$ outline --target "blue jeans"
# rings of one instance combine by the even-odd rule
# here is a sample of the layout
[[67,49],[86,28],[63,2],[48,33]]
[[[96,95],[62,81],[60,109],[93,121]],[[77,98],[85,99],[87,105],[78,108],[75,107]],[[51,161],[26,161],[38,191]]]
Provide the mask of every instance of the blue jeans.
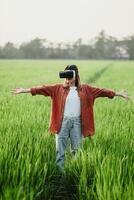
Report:
[[58,167],[60,170],[64,170],[65,151],[67,144],[68,138],[70,138],[71,144],[71,152],[74,157],[82,141],[81,123],[81,118],[79,117],[64,117],[63,119],[61,128],[58,134],[56,134],[56,163]]

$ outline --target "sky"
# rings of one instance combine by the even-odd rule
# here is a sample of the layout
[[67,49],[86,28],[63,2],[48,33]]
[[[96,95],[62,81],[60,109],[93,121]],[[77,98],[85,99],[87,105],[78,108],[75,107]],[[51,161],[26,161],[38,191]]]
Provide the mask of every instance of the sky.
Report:
[[62,42],[64,43],[76,41],[78,38],[82,38],[84,42],[88,42],[98,35],[101,30],[105,30],[106,34],[114,36],[119,39],[134,34],[134,0],[0,0],[0,45],[4,45],[8,41],[18,44],[29,41],[37,37],[40,38],[45,38],[50,41],[55,43]]

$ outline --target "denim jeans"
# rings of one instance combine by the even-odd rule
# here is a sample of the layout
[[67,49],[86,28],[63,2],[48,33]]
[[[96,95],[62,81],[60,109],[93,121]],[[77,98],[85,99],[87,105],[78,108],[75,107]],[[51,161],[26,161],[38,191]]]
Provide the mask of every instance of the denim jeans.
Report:
[[66,115],[63,119],[61,128],[58,134],[56,134],[56,163],[58,167],[60,170],[64,170],[65,151],[67,144],[68,138],[70,138],[71,144],[71,150],[72,156],[76,156],[75,155],[82,141],[81,123],[81,118],[79,117],[66,117]]

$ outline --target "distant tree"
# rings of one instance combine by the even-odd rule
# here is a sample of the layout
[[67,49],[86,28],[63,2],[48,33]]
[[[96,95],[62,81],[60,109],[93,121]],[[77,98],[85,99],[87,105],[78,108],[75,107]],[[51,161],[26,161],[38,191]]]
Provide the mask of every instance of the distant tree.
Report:
[[52,59],[55,58],[54,47],[54,43],[53,42],[49,42],[48,51],[48,58],[51,58],[49,59],[53,58]]
[[27,43],[23,43],[17,48],[14,44],[10,42],[6,43],[4,47],[0,47],[0,58],[5,59],[14,59],[18,58],[31,59],[134,59],[134,34],[121,40],[117,40],[115,37],[107,35],[103,29],[100,33],[87,44],[83,44],[82,38],[78,38],[74,43],[58,43],[56,44],[52,42],[45,40],[47,39],[36,38]]
[[0,59],[4,59],[5,57],[3,53],[3,49],[0,45]]
[[70,43],[66,43],[64,49],[64,58],[67,59],[74,59],[74,56],[73,53],[74,55],[73,51],[73,47]]
[[112,36],[107,36],[106,40],[105,49],[106,53],[105,51],[105,58],[108,59],[112,59],[110,58],[115,59],[117,58],[118,51],[117,46],[118,48],[118,42],[117,38],[116,38]]
[[79,54],[80,48],[82,44],[82,38],[78,38],[73,44],[72,46],[73,48],[72,55],[74,59],[79,59]]
[[57,43],[57,47],[56,47],[54,52],[55,58],[64,58],[64,53],[62,47],[62,41],[61,43]]
[[104,30],[102,30],[96,38],[95,44],[94,44],[96,56],[96,58],[100,59],[104,58],[102,59],[107,59],[116,58],[117,49],[116,48],[118,44],[117,43],[117,39],[115,37],[109,36],[105,34]]
[[104,31],[102,30],[96,38],[96,41],[94,45],[95,47],[96,57],[97,59],[101,59],[107,57],[105,56],[106,54],[106,36]]
[[123,47],[125,48],[128,54],[130,59],[133,60],[134,60],[134,34],[126,38],[124,38],[124,40],[122,42]]
[[11,59],[18,58],[19,57],[19,53],[17,48],[15,47],[13,43],[9,42],[7,43],[6,43],[2,50],[2,54],[3,58]]
[[22,54],[24,58],[32,58],[36,59],[45,58],[46,50],[43,44],[44,44],[45,40],[43,39],[36,38],[32,40],[28,43],[23,43],[20,47],[20,51]]

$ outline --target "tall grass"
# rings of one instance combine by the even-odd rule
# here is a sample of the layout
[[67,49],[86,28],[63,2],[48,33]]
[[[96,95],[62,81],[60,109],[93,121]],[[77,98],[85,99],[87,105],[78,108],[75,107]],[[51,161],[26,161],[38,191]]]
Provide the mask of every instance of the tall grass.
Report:
[[[133,66],[134,62],[115,62],[110,65],[112,61],[31,61],[12,61],[0,61],[0,129],[0,199],[5,200],[30,200],[34,199],[41,200],[65,199],[96,200],[130,200],[134,199],[134,156],[133,152],[134,146],[134,127],[133,118],[134,120],[133,87],[134,83],[133,76],[134,71]],[[72,159],[68,148],[66,153],[65,174],[61,176],[57,170],[55,164],[55,137],[48,132],[48,128],[50,113],[50,99],[42,96],[33,97],[29,94],[19,95],[15,97],[11,95],[11,90],[15,87],[31,87],[37,85],[61,82],[58,77],[59,70],[63,70],[66,65],[72,63],[76,63],[79,67],[81,78],[81,82],[90,81],[93,76],[95,80],[90,84],[100,87],[104,87],[116,90],[127,89],[133,100],[128,102],[122,99],[118,98],[111,100],[105,98],[101,98],[96,101],[94,109],[95,117],[96,132],[92,140],[88,138],[83,139],[83,149],[79,150],[76,160]],[[102,72],[97,77],[98,72]],[[106,69],[103,73],[104,66]]]

